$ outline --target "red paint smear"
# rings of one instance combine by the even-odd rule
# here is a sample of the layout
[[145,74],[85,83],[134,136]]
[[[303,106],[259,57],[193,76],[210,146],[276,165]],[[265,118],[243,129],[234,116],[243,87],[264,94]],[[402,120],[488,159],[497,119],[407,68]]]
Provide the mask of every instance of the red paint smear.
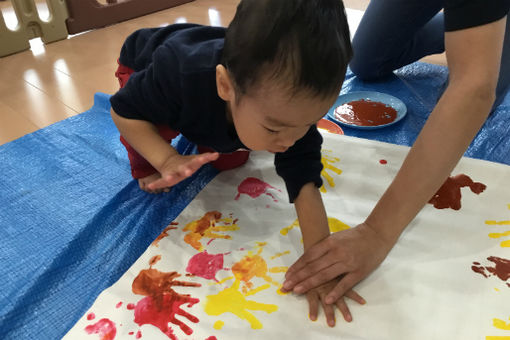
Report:
[[169,323],[179,326],[183,332],[189,335],[193,333],[192,329],[181,321],[176,318],[177,315],[182,316],[195,323],[199,321],[199,319],[185,311],[180,306],[186,303],[188,308],[199,302],[199,300],[190,296],[177,293],[170,287],[177,286],[200,287],[201,285],[197,283],[179,281],[174,280],[181,275],[176,272],[172,272],[166,273],[150,268],[141,271],[132,283],[132,293],[147,296],[136,304],[135,311],[135,321],[138,325],[151,324],[157,327],[172,340],[177,340]]
[[159,242],[169,234],[167,233],[171,230],[178,229],[178,228],[173,226],[173,225],[177,225],[178,223],[173,222],[170,224],[171,226],[166,227],[160,235],[153,241],[152,245],[158,247],[159,247]]
[[140,272],[133,282],[132,287],[132,292],[139,295],[159,297],[166,293],[171,294],[177,293],[170,287],[177,286],[200,287],[202,284],[191,282],[186,282],[173,280],[181,275],[176,272],[160,272],[159,270],[150,268],[151,269],[145,269]]
[[214,336],[211,336],[205,339],[206,340],[216,340],[218,339]]
[[378,162],[383,165],[387,164],[387,160],[382,159]]
[[[487,278],[491,276],[496,276],[500,279],[505,282],[510,278],[510,260],[494,256],[491,256],[486,259],[494,263],[494,267],[486,266],[482,266],[477,262],[473,262],[473,266],[471,268],[473,271],[482,275]],[[505,283],[510,287],[510,282]]]
[[116,305],[116,308],[120,308],[122,306],[122,302],[118,302]]
[[92,325],[86,326],[85,331],[89,334],[99,334],[100,336],[100,340],[112,340],[115,338],[116,334],[116,330],[115,323],[108,319],[104,318]]
[[161,255],[156,255],[154,256],[150,259],[149,264],[151,267],[157,263],[157,262],[161,260]]
[[468,176],[464,174],[460,174],[454,177],[449,177],[428,203],[433,204],[435,208],[440,209],[450,208],[454,210],[459,210],[461,207],[461,187],[469,187],[472,192],[478,195],[486,189],[486,185],[479,182],[475,182]]
[[95,318],[95,314],[93,313],[89,313],[87,316],[87,320],[93,320]]
[[129,332],[128,335],[133,335],[135,333],[133,332]]
[[216,240],[214,239],[215,238],[211,239],[207,242],[207,245],[209,245],[213,242],[212,241]]
[[142,336],[141,330],[140,332],[139,330],[136,334],[135,338],[138,339],[140,339]]
[[141,326],[145,324],[150,324],[157,327],[172,340],[177,340],[172,328],[167,324],[171,323],[179,326],[184,333],[188,335],[192,334],[193,330],[184,323],[176,318],[177,315],[182,316],[195,323],[199,322],[199,319],[185,311],[180,306],[187,303],[188,308],[199,302],[199,299],[188,296],[175,293],[176,294],[165,294],[157,300],[150,296],[143,299],[138,302],[135,309],[135,323]]
[[256,198],[263,194],[270,196],[274,202],[279,202],[272,194],[267,192],[267,189],[274,189],[280,191],[279,189],[275,188],[267,183],[253,177],[249,177],[244,180],[241,183],[238,187],[238,193],[234,200],[239,200],[241,194],[246,194],[253,198]]
[[174,221],[169,224],[173,226],[174,226],[179,224],[180,223]]
[[362,100],[353,101],[343,104],[335,109],[335,118],[341,122],[358,126],[376,126],[390,123],[396,119],[398,113],[392,107],[380,102],[362,99]]
[[133,310],[135,309],[135,305],[132,303],[128,303],[126,307],[128,310]]
[[219,270],[223,269],[224,258],[223,254],[208,254],[206,250],[193,256],[189,261],[186,271],[192,274],[209,280],[213,280],[218,281],[215,276]]

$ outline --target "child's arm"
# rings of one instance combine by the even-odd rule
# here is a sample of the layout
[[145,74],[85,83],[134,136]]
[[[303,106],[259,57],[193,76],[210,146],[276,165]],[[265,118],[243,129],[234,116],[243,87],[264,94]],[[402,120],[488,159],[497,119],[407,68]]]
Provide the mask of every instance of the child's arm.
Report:
[[[329,227],[326,213],[319,189],[316,187],[315,183],[308,183],[303,186],[295,201],[295,206],[303,238],[304,247],[305,251],[330,235]],[[325,297],[338,282],[337,277],[330,281],[323,284],[316,289],[312,290],[307,293],[307,299],[309,303],[309,313],[310,319],[314,321],[317,319],[319,300],[324,301]],[[323,305],[328,325],[332,327],[335,325],[335,314],[334,310],[335,304],[329,305]],[[338,299],[336,305],[343,315],[345,320],[349,322],[353,319],[348,308],[343,299]],[[353,291],[348,291],[345,295],[361,304],[365,303],[364,299]]]
[[112,108],[111,113],[112,118],[120,133],[129,144],[143,157],[160,173],[162,178],[149,184],[149,189],[152,190],[173,186],[194,173],[203,165],[217,159],[219,155],[218,153],[205,153],[198,155],[182,156],[166,141],[159,135],[158,130],[155,125],[147,121],[134,119],[128,119],[118,115]]
[[320,192],[314,183],[308,183],[303,186],[299,194],[294,202],[301,230],[303,238],[304,247],[305,251],[315,244],[324,239],[330,234],[327,217]]

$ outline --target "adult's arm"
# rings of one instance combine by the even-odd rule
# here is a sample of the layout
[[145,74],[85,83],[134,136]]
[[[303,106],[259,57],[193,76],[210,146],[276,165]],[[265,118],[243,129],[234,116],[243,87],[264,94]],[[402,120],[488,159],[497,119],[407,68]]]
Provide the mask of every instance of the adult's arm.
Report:
[[345,276],[330,293],[326,302],[332,303],[342,296],[351,288],[377,268],[397,241],[401,233],[434,194],[449,175],[486,119],[494,101],[499,71],[506,18],[484,25],[446,33],[445,38],[445,45],[450,74],[449,84],[407,156],[400,170],[365,222],[352,229],[333,234],[309,249],[287,272],[284,288],[293,290],[298,293],[302,293],[340,275]]

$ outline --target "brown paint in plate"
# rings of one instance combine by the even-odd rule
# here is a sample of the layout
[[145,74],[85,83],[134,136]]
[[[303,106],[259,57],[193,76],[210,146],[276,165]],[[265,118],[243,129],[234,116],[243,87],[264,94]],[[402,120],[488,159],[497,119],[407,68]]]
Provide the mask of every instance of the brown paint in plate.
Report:
[[377,126],[389,124],[397,118],[397,111],[390,106],[383,103],[366,99],[359,100],[351,101],[340,106],[335,109],[335,118],[342,123],[359,126]]

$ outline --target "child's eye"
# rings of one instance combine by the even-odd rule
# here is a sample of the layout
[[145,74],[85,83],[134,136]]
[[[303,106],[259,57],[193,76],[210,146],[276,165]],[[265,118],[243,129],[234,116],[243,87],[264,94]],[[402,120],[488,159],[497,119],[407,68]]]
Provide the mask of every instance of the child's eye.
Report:
[[273,130],[269,128],[265,127],[264,127],[269,133],[274,134],[278,133],[280,131]]

